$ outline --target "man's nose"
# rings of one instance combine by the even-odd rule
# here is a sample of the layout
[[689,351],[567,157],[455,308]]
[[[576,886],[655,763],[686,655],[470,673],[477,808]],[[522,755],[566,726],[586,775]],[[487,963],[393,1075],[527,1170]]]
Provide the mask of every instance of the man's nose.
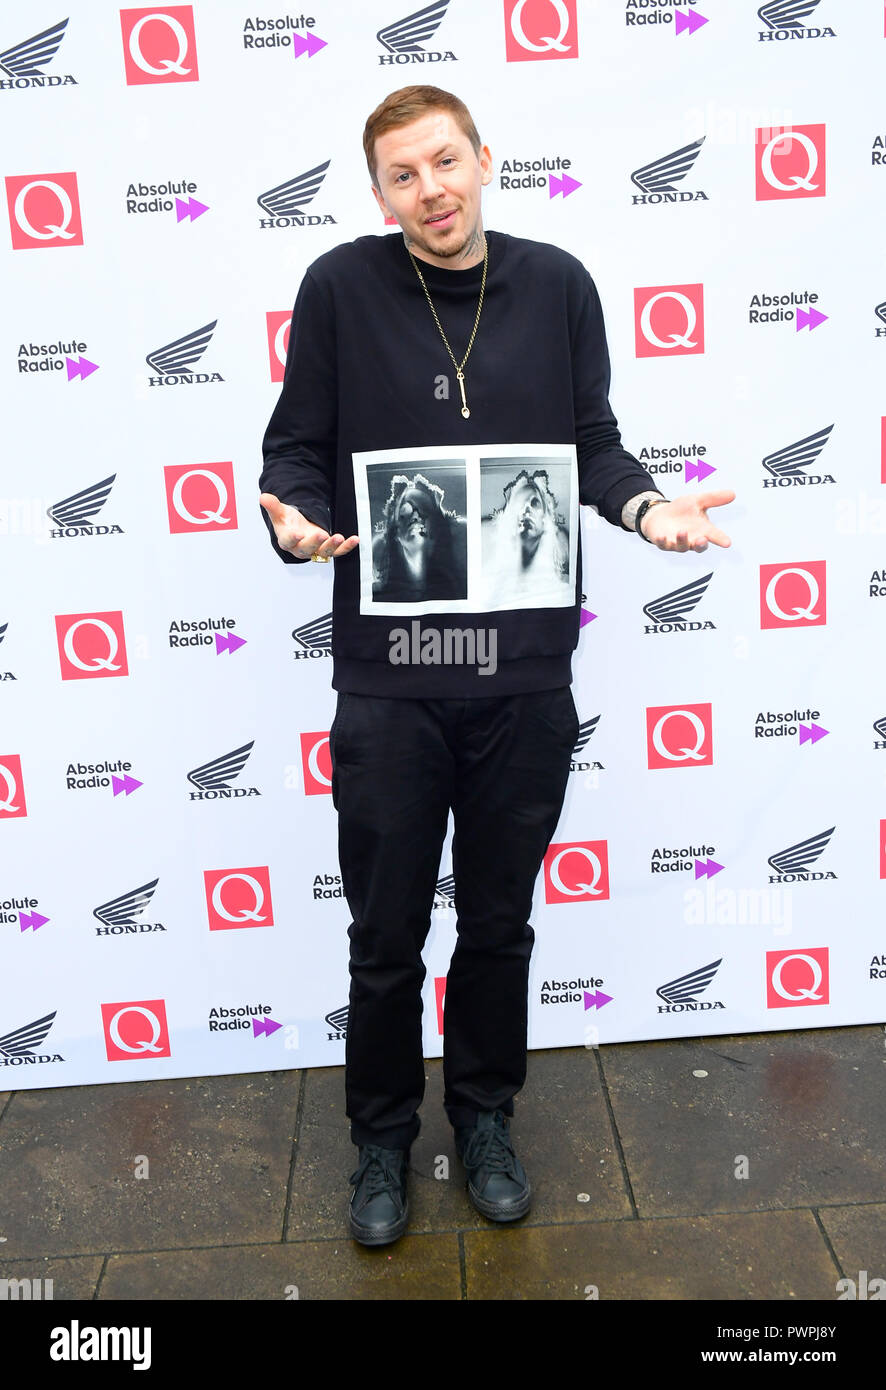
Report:
[[445,195],[445,190],[442,186],[440,178],[435,169],[429,169],[420,173],[420,195],[423,201],[434,201]]

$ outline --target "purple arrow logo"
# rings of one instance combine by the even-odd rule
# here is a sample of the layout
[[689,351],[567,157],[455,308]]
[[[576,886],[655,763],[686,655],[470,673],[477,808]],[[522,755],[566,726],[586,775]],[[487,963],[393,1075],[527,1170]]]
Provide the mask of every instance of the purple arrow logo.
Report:
[[815,309],[814,307],[807,311],[802,308],[798,307],[796,319],[796,332],[808,326],[811,331],[822,323],[826,321],[828,317]]
[[30,927],[36,930],[43,925],[47,923],[50,919],[36,912],[19,912],[20,928],[23,931]]
[[324,47],[327,46],[327,42],[310,33],[304,36],[297,34],[293,34],[292,39],[293,52],[296,59],[306,53],[311,58]]
[[220,654],[224,652],[233,652],[247,643],[245,639],[240,638],[233,633],[222,635],[217,633],[215,636],[216,646],[216,655]]
[[84,380],[98,369],[98,365],[80,356],[77,361],[66,356],[67,378],[69,382],[78,377]]
[[263,1018],[261,1019],[253,1018],[254,1039],[262,1034],[269,1035],[281,1028],[283,1026],[270,1018]]
[[598,989],[591,993],[584,991],[584,1010],[586,1011],[593,1007],[601,1008],[611,1001],[613,997],[606,994]]
[[724,866],[709,858],[705,861],[695,860],[695,879],[697,880],[701,877],[706,877],[710,878],[721,871]]
[[122,792],[127,796],[133,791],[143,785],[143,783],[127,775],[122,778],[112,775],[112,794],[115,797]]
[[687,30],[691,34],[695,33],[698,29],[708,22],[707,18],[695,12],[690,12],[686,14],[679,10],[675,10],[675,36]]
[[566,173],[561,177],[551,173],[549,180],[549,199],[562,192],[564,198],[568,196],[583,185]]
[[176,219],[178,223],[189,218],[192,222],[209,210],[208,206],[191,197],[186,202],[176,196],[175,202],[176,206]]
[[595,619],[597,616],[586,609],[582,607],[580,611],[580,628],[583,628],[587,624]]
[[702,461],[695,462],[689,459],[684,460],[685,468],[685,476],[686,482],[694,480],[702,481],[716,471],[714,467]]
[[801,746],[808,741],[814,744],[822,738],[827,735],[829,731],[814,723],[808,726],[801,723],[799,727],[800,731],[799,742]]

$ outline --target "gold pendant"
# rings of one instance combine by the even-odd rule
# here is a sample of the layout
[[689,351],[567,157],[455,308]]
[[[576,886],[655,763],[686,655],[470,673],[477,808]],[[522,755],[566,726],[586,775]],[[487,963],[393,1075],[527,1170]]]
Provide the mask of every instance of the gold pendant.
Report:
[[464,418],[468,418],[470,415],[470,409],[463,405],[461,412]]
[[464,418],[468,418],[470,414],[470,410],[467,406],[464,387],[464,375],[462,370],[457,370],[457,379],[459,383],[461,393],[462,401],[463,402],[461,412]]

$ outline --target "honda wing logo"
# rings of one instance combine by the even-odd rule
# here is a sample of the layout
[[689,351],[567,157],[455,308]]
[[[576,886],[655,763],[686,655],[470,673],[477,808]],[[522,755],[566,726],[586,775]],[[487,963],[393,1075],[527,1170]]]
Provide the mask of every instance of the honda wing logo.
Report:
[[93,915],[106,926],[119,926],[136,925],[134,919],[142,914],[151,900],[159,880],[156,879],[134,890],[127,892],[95,909]]
[[434,902],[434,907],[455,908],[455,884],[454,875],[450,874],[439,879],[436,884]]
[[257,199],[259,206],[273,218],[295,217],[313,200],[323,181],[331,161],[327,161],[260,195]]
[[873,727],[880,737],[882,739],[886,740],[886,717],[885,717],[874,722]]
[[[805,871],[817,861],[829,842],[835,827],[831,828],[789,847],[770,857],[767,861],[777,875],[789,877],[800,876],[804,879],[809,877]],[[836,877],[836,875],[817,874],[817,877]]]
[[772,30],[803,28],[805,19],[817,8],[820,0],[771,0],[757,10],[758,17]]
[[41,70],[55,55],[63,39],[68,18],[52,27],[0,53],[0,69],[11,77],[23,79],[42,76]]
[[76,494],[61,500],[47,509],[47,514],[59,527],[81,530],[90,530],[91,520],[101,509],[110,493],[116,475],[112,475],[107,478]]
[[49,1032],[58,1011],[53,1011],[49,1015],[18,1028],[0,1038],[0,1053],[5,1057],[30,1057],[44,1040]]
[[697,996],[705,990],[713,979],[722,961],[722,957],[716,961],[665,984],[656,990],[656,994],[668,1005],[686,1004],[696,1000]]
[[391,54],[401,54],[406,55],[423,52],[421,45],[433,36],[445,16],[449,0],[435,0],[435,2],[420,10],[381,29],[376,36],[379,43]]
[[332,613],[330,612],[293,630],[292,636],[301,645],[304,650],[312,656],[331,655],[332,627]]
[[700,139],[637,170],[631,176],[631,180],[642,193],[655,193],[676,192],[674,185],[682,181],[694,164],[705,138]]
[[186,376],[205,352],[217,324],[216,320],[176,340],[153,351],[146,356],[146,363],[163,376]]
[[328,1040],[340,1040],[346,1037],[349,1010],[349,1006],[344,1006],[330,1012],[325,1017],[325,1022],[334,1031],[327,1035]]
[[579,730],[579,734],[573,750],[573,758],[584,749],[595,731],[600,719],[600,714],[585,721],[580,723]]
[[706,575],[662,596],[643,607],[643,611],[656,625],[678,623],[695,608],[707,589],[714,572],[710,572]]
[[821,452],[833,428],[831,425],[782,449],[767,456],[762,461],[763,465],[774,478],[791,478],[804,476],[803,470],[816,460]]
[[187,778],[200,792],[215,792],[228,788],[228,784],[238,776],[244,767],[254,745],[254,740],[187,773]]

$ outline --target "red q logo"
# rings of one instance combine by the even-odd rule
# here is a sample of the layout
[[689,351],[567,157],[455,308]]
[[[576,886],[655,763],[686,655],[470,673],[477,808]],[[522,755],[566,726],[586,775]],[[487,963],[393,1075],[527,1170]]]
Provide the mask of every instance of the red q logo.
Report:
[[213,931],[274,925],[268,866],[204,871],[204,878],[209,928]]
[[193,11],[191,5],[121,10],[120,14],[127,85],[190,82],[198,81],[198,72]]
[[8,176],[5,180],[13,249],[27,249],[84,245],[76,172],[67,172],[42,175]]
[[545,902],[549,904],[575,902],[593,902],[609,900],[609,874],[607,841],[561,843],[550,845],[544,859]]
[[578,57],[576,0],[505,0],[504,9],[506,44],[506,62],[572,58]]
[[769,564],[760,566],[760,608],[762,629],[796,626],[805,627],[826,625],[826,561],[789,564]]
[[231,531],[237,529],[237,521],[232,462],[228,461],[201,465],[177,465],[164,467],[169,528],[171,533],[226,530]]
[[779,1008],[801,1006],[824,1005],[829,1004],[828,948],[810,948],[803,951],[767,951],[766,956],[767,982],[767,1008]]
[[20,755],[5,755],[0,758],[0,821],[27,816],[20,759]]
[[435,987],[435,996],[438,1034],[442,1037],[444,1030],[445,994],[446,996],[447,976],[442,977],[435,977],[434,983]]
[[267,333],[271,382],[283,382],[284,371],[289,342],[289,334],[292,315],[292,310],[266,311]]
[[756,133],[756,197],[757,201],[820,197],[825,196],[825,124],[816,125],[758,129]]
[[634,289],[635,330],[636,357],[696,355],[704,352],[704,316],[702,283],[673,286],[646,287]]
[[332,786],[332,767],[329,743],[329,736],[328,732],[300,733],[305,793],[306,795],[331,794]]
[[648,768],[652,769],[711,766],[713,759],[712,720],[712,705],[707,703],[677,706],[651,707],[646,709]]
[[116,1060],[134,1061],[171,1056],[165,1001],[159,999],[101,1005],[107,1056],[109,1061]]
[[128,668],[122,611],[89,614],[59,615],[55,619],[62,680],[128,676]]

